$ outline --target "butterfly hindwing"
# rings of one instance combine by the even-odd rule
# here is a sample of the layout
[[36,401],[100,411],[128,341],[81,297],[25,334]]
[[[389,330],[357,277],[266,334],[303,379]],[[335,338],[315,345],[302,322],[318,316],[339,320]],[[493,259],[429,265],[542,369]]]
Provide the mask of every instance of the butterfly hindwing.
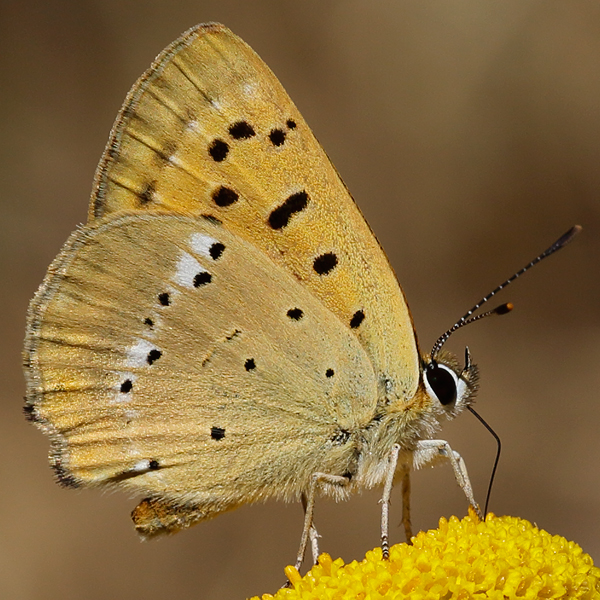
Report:
[[129,93],[114,127],[98,171],[90,209],[90,220],[122,211],[168,211],[189,214],[209,214],[219,219],[228,230],[248,241],[289,272],[359,338],[372,362],[379,381],[379,402],[407,401],[415,394],[419,373],[417,344],[408,307],[388,261],[333,166],[276,77],[248,45],[221,24],[210,24],[194,27],[161,53]]
[[25,356],[31,417],[53,437],[52,461],[61,480],[74,485],[117,484],[169,502],[211,506],[213,512],[266,496],[298,496],[312,473],[318,470],[342,474],[356,457],[345,449],[340,431],[351,432],[365,426],[375,413],[377,384],[371,361],[356,338],[300,281],[253,246],[211,219],[140,213],[101,220],[74,233],[56,259],[30,307]]

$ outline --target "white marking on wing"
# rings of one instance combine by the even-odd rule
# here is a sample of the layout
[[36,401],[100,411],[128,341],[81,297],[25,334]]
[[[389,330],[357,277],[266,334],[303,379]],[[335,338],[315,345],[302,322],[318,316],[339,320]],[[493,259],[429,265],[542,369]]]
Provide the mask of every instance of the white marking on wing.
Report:
[[193,251],[198,254],[207,258],[213,259],[210,253],[210,248],[216,243],[218,243],[218,240],[207,235],[198,233],[192,233],[190,240],[190,245]]
[[151,350],[156,349],[156,346],[150,341],[140,338],[136,343],[127,350],[127,366],[132,367],[137,367],[148,366],[147,359],[148,354]]
[[189,288],[194,288],[194,279],[199,273],[206,272],[197,259],[187,252],[183,252],[177,265],[177,270],[174,278],[175,282],[184,287]]

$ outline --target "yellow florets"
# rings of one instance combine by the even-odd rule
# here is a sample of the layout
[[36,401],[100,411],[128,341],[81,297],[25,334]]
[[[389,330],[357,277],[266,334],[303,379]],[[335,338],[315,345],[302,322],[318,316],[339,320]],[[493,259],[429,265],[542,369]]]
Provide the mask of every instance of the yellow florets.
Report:
[[551,535],[525,520],[513,517],[499,517],[489,514],[483,523],[473,514],[461,520],[455,517],[440,520],[438,529],[420,533],[413,537],[413,545],[399,544],[391,548],[389,561],[383,561],[380,547],[368,552],[364,560],[345,565],[341,559],[333,561],[328,554],[321,554],[318,563],[303,577],[291,566],[284,569],[293,587],[271,594],[264,594],[261,600],[366,600],[375,600],[387,598],[419,600],[506,599],[571,599],[600,600],[600,570],[578,545],[558,535]]

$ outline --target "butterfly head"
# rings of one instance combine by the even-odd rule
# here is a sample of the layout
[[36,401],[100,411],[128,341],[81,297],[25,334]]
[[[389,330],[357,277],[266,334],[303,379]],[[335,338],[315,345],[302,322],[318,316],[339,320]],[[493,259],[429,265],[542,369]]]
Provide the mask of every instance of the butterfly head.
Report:
[[478,368],[472,363],[468,347],[465,350],[465,366],[461,369],[453,356],[442,351],[443,346],[452,334],[463,327],[491,316],[508,314],[513,308],[512,303],[504,303],[489,311],[474,315],[478,310],[498,293],[531,268],[566,245],[582,230],[577,224],[564,234],[547,249],[484,297],[460,318],[453,326],[440,336],[434,345],[430,354],[423,358],[422,369],[422,380],[426,391],[433,403],[438,405],[446,414],[448,418],[452,418],[470,406],[478,387]]
[[426,391],[433,404],[439,409],[435,412],[446,415],[449,419],[455,417],[472,404],[478,388],[479,372],[477,366],[472,363],[468,346],[465,350],[465,365],[461,367],[454,355],[443,351],[433,356],[428,355],[423,360],[422,380]]

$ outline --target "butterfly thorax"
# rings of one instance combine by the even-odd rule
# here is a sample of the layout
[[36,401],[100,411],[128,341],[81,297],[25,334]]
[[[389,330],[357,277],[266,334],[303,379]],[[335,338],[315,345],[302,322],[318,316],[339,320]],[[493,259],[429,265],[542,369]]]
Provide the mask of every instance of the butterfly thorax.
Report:
[[[361,488],[365,487],[370,488],[381,484],[385,475],[391,450],[394,444],[399,444],[401,449],[399,464],[418,467],[412,456],[418,441],[433,438],[445,420],[454,418],[471,403],[477,390],[478,372],[476,365],[470,364],[464,368],[460,367],[456,358],[449,353],[443,352],[433,362],[429,356],[424,356],[419,385],[415,394],[409,401],[403,400],[393,401],[379,410],[360,432],[361,439],[356,471],[354,478],[356,487]],[[432,375],[433,368],[441,371],[437,380]],[[435,383],[440,379],[444,380],[440,383]]]

